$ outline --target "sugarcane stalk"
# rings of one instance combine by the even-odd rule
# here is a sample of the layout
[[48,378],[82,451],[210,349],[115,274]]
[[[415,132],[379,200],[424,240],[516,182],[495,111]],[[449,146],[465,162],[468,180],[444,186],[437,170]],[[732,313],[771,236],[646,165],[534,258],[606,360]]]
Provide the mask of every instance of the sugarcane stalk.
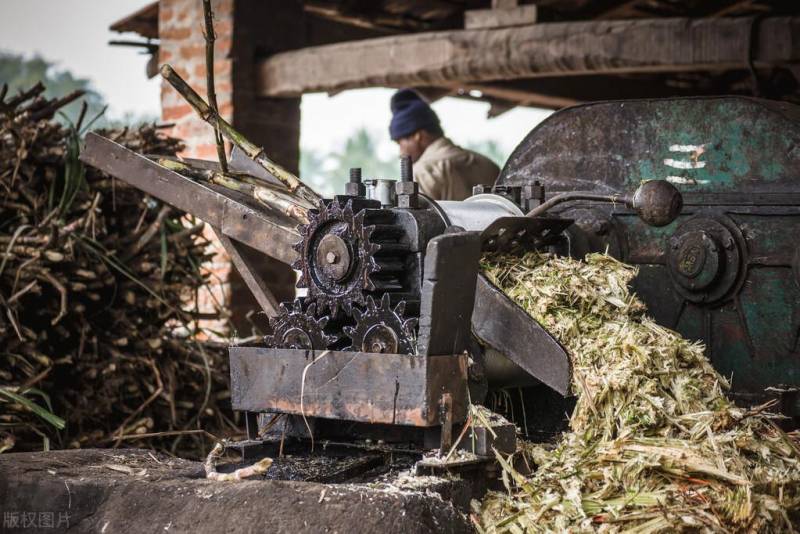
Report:
[[188,177],[209,182],[244,194],[253,198],[258,202],[266,207],[286,215],[296,220],[302,224],[309,224],[308,213],[309,208],[303,201],[272,184],[267,187],[263,182],[259,183],[254,179],[250,178],[250,183],[243,182],[230,175],[207,169],[199,169],[191,167],[182,162],[162,157],[158,162],[162,166]]
[[[207,93],[211,109],[218,115],[218,106],[216,96],[214,78],[214,45],[216,37],[213,25],[213,18],[210,0],[203,0],[204,18],[205,22],[206,60],[206,75]],[[223,173],[228,172],[227,162],[223,139],[218,126],[215,126],[215,141],[217,149],[218,160]]]
[[289,192],[309,202],[316,207],[322,207],[322,197],[305,184],[298,178],[265,155],[263,149],[252,143],[236,130],[206,103],[177,73],[168,63],[161,67],[161,74],[186,101],[204,121],[219,129],[223,136],[240,148],[245,154],[275,177],[286,186]]

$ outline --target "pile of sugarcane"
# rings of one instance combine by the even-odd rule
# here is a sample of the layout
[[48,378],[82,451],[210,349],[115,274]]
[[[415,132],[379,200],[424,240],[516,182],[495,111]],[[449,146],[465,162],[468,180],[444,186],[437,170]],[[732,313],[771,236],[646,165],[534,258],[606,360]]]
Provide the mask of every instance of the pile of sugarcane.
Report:
[[567,349],[573,362],[573,391],[578,400],[568,429],[553,449],[526,444],[517,454],[526,455],[538,468],[529,478],[512,469],[513,459],[499,457],[508,481],[506,493],[491,493],[475,511],[480,530],[487,532],[551,531],[556,532],[664,532],[683,531],[728,532],[790,532],[800,516],[800,452],[795,438],[784,433],[768,413],[769,404],[748,410],[736,407],[723,393],[729,386],[705,358],[702,345],[688,341],[646,317],[644,305],[627,288],[637,270],[604,255],[588,255],[585,262],[533,253],[520,258],[508,256],[486,256],[482,266],[488,278],[554,335]]
[[[201,340],[195,296],[209,279],[202,266],[209,255],[201,223],[129,186],[79,162],[80,132],[90,126],[84,112],[75,127],[67,128],[51,119],[60,106],[80,95],[53,101],[41,97],[44,88],[40,84],[21,95],[6,97],[6,90],[0,91],[0,450],[126,445],[149,446],[201,457],[210,442],[202,433],[225,434],[235,430],[230,409],[225,347]],[[172,156],[181,148],[179,141],[161,135],[155,125],[101,133],[139,153]]]

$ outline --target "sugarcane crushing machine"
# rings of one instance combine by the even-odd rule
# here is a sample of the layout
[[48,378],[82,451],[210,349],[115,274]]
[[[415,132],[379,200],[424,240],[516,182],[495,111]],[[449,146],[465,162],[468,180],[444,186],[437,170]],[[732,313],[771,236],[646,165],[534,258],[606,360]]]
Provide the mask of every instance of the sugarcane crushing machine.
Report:
[[[466,420],[469,400],[479,401],[489,388],[538,384],[568,396],[571,378],[569,357],[557,341],[478,273],[482,252],[544,249],[575,255],[606,249],[626,261],[643,265],[636,287],[658,319],[694,337],[728,338],[708,343],[714,363],[749,370],[741,391],[763,392],[764,387],[797,384],[797,361],[785,365],[781,376],[759,373],[752,349],[776,343],[749,333],[747,351],[731,350],[731,334],[747,319],[773,325],[797,360],[799,250],[791,237],[800,235],[798,165],[800,138],[796,108],[750,99],[724,98],[609,103],[573,108],[556,113],[532,131],[511,156],[494,187],[480,190],[463,202],[434,201],[419,192],[408,159],[402,162],[398,181],[364,180],[355,168],[343,194],[327,200],[311,198],[298,226],[287,209],[269,209],[246,195],[181,172],[167,162],[132,153],[109,140],[90,133],[82,155],[84,161],[198,217],[212,226],[264,310],[271,316],[272,333],[256,345],[230,347],[233,408],[247,413],[249,437],[259,438],[276,419],[257,414],[289,414],[293,433],[329,437],[358,436],[446,445],[452,441],[451,424]],[[298,273],[299,296],[290,303],[275,303],[248,254],[248,247],[292,265]],[[245,148],[231,158],[231,172],[249,175],[249,183],[280,183],[263,165],[256,165],[261,153]],[[217,165],[193,160],[189,165],[217,174]],[[779,317],[791,326],[776,325]]]

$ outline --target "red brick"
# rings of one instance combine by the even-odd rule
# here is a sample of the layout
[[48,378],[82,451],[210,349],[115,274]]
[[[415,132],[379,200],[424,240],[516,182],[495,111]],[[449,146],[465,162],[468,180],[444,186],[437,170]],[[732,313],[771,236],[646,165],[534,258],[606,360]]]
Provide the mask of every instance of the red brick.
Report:
[[218,109],[219,113],[223,116],[228,116],[232,114],[233,110],[233,102],[226,99],[228,101],[218,101]]
[[189,39],[194,33],[192,28],[188,27],[167,26],[167,28],[162,24],[159,30],[159,39],[163,41],[166,40],[172,40],[172,41]]
[[227,36],[232,34],[233,24],[232,20],[230,18],[225,20],[220,20],[219,17],[216,17],[214,23],[215,32],[217,36]]
[[180,106],[164,107],[162,110],[162,120],[171,121],[193,114],[194,112],[189,104],[179,105]]
[[178,50],[178,54],[180,59],[185,60],[200,56],[204,57],[205,53],[205,46],[201,44],[182,45]]
[[[217,160],[217,154],[216,145],[212,143],[208,143],[206,144],[198,145],[194,147],[193,151],[194,157],[202,159]],[[209,139],[212,139],[211,131],[209,131]]]
[[219,95],[230,95],[232,91],[232,85],[230,81],[222,81],[224,82],[219,82],[215,84],[215,88],[218,95],[218,101],[220,100]]

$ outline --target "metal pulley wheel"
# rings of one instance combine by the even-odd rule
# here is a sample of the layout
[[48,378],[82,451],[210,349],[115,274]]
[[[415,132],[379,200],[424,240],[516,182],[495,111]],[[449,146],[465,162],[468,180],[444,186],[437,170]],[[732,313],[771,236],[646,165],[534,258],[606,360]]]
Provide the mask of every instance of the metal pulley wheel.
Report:
[[669,273],[677,291],[688,300],[692,302],[709,304],[717,302],[728,296],[737,283],[743,262],[744,240],[736,226],[732,222],[700,216],[687,221],[678,228],[668,242],[667,261]]

